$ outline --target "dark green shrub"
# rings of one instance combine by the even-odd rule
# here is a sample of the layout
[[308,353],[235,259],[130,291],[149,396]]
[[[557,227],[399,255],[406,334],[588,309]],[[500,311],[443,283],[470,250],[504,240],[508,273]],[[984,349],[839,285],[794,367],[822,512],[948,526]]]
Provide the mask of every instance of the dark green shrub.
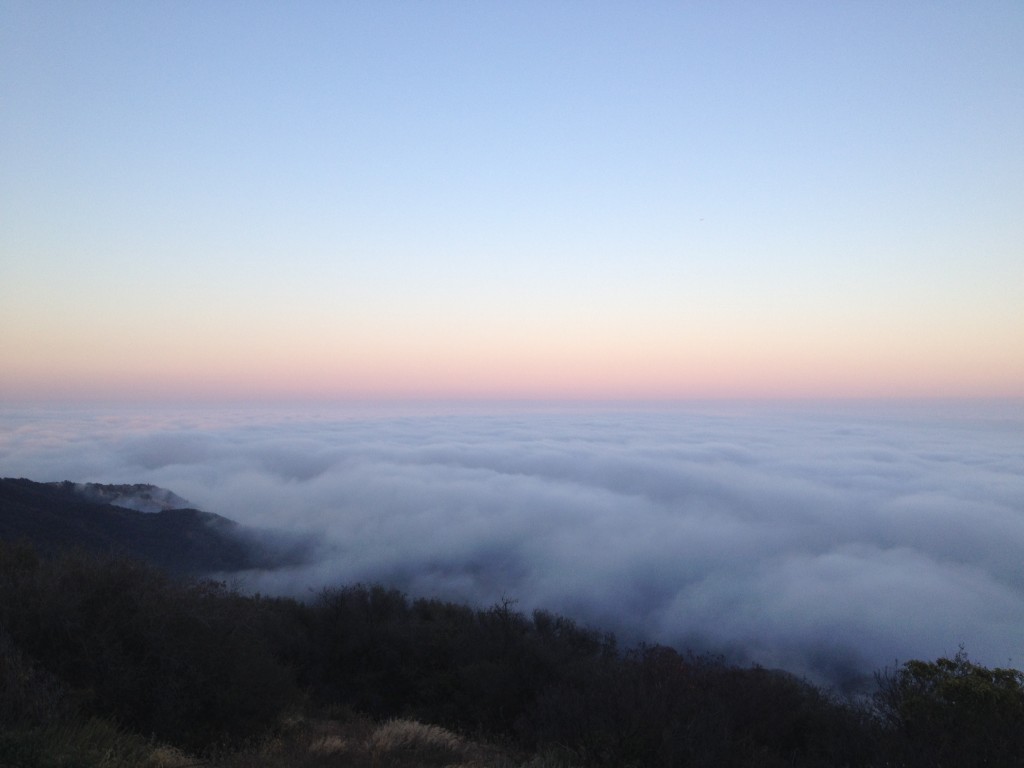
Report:
[[34,662],[62,681],[83,711],[112,717],[127,728],[192,748],[260,733],[272,724],[294,695],[290,671],[276,659],[260,626],[261,604],[210,582],[178,583],[152,568],[133,561],[102,559],[77,553],[41,562],[0,544],[0,623],[20,649],[30,649]]
[[539,745],[561,745],[570,749],[583,764],[606,766],[848,766],[874,764],[874,733],[862,710],[834,700],[807,683],[785,673],[729,666],[717,657],[684,655],[663,646],[642,646],[618,658],[607,659],[591,667],[591,675],[548,690],[538,703],[533,729]]
[[160,767],[162,762],[147,739],[123,731],[110,722],[100,718],[88,718],[28,728],[22,727],[0,729],[0,765],[21,768],[135,768]]
[[31,727],[49,725],[68,718],[72,713],[72,708],[64,687],[53,675],[39,668],[16,646],[5,632],[0,632],[0,723],[9,727],[14,725]]
[[879,690],[876,696],[878,711],[891,739],[892,751],[904,766],[1024,766],[1024,673],[1014,669],[991,669],[972,663],[962,649],[951,659],[942,657],[934,662],[909,661],[894,672],[879,675]]

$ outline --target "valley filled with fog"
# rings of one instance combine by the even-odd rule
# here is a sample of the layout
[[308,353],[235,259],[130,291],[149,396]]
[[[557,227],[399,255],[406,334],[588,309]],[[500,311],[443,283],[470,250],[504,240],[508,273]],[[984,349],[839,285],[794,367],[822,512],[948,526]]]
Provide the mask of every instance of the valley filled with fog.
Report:
[[1024,460],[1024,408],[1019,404],[719,404],[672,406],[488,406],[229,408],[8,409],[0,414],[0,465],[3,476],[105,483],[153,483],[189,500],[196,507],[252,525],[314,535],[316,544],[305,566],[225,576],[248,590],[305,597],[329,585],[379,581],[410,593],[485,605],[512,598],[519,610],[548,609],[615,633],[625,642],[648,641],[724,653],[731,661],[783,668],[825,683],[842,684],[907,659],[953,655],[961,643],[979,664],[1019,667],[1024,659]]

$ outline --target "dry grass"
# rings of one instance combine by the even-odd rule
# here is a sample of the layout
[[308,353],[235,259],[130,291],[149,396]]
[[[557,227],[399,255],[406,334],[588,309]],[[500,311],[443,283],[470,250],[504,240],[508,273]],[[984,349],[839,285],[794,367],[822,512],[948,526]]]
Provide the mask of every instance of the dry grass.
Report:
[[464,745],[461,739],[451,732],[438,726],[402,719],[394,719],[386,722],[376,728],[370,737],[370,747],[372,751],[386,754],[403,751],[432,752],[447,752],[455,754],[461,750]]
[[378,724],[365,717],[349,716],[341,720],[294,720],[283,725],[277,734],[242,748],[235,748],[199,757],[122,732],[103,720],[93,720],[74,725],[50,727],[18,733],[10,730],[0,738],[0,766],[25,764],[61,768],[340,768],[531,768],[570,768],[569,763],[553,755],[518,756],[496,746],[469,740],[441,727],[401,718]]
[[[340,766],[348,768],[569,768],[568,764],[551,756],[517,757],[496,747],[467,740],[444,728],[404,719],[375,723],[365,718],[353,717],[343,721],[321,720],[292,723],[285,732],[252,748],[218,756],[206,764],[211,768],[333,768]],[[168,764],[165,768],[187,768]]]
[[191,768],[197,765],[196,759],[187,755],[176,748],[165,746],[159,746],[150,753],[145,764],[148,768]]

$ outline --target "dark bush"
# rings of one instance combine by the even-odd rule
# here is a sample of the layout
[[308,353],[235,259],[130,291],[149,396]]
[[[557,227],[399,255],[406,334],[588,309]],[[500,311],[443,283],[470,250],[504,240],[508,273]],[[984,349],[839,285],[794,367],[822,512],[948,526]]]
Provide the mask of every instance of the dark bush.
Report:
[[34,662],[65,683],[73,700],[85,711],[111,716],[130,729],[193,748],[263,732],[294,697],[290,673],[275,657],[261,629],[259,603],[211,582],[177,583],[150,567],[133,561],[101,559],[81,554],[67,555],[43,562],[0,544],[0,623],[19,647],[30,650]]
[[899,759],[899,764],[911,768],[918,766],[1024,766],[1024,673],[1014,669],[991,669],[972,663],[962,649],[954,658],[940,658],[934,662],[910,661],[895,671],[880,674],[876,704],[890,740],[890,751]]
[[7,762],[70,724],[77,743],[93,732],[156,739],[198,750],[267,733],[289,709],[302,707],[313,713],[351,711],[377,719],[409,718],[528,750],[565,755],[582,766],[764,766],[1024,766],[1024,673],[974,665],[962,654],[932,663],[915,661],[881,677],[873,707],[846,703],[783,671],[736,668],[717,657],[683,654],[665,646],[641,646],[622,653],[613,638],[541,610],[524,617],[509,599],[483,610],[436,600],[411,600],[399,591],[374,584],[325,590],[308,604],[289,599],[242,595],[215,581],[181,582],[138,562],[71,554],[43,560],[30,548],[0,543],[0,730]]
[[0,632],[0,723],[28,727],[50,725],[70,717],[73,710],[64,687],[55,676],[37,667],[13,642],[5,632]]
[[610,659],[592,668],[591,676],[548,690],[539,702],[533,727],[539,743],[567,745],[580,761],[588,765],[699,766],[834,766],[873,765],[873,733],[869,719],[857,708],[832,699],[814,687],[786,673],[733,667],[714,656],[683,655],[663,646],[640,647],[619,659]]

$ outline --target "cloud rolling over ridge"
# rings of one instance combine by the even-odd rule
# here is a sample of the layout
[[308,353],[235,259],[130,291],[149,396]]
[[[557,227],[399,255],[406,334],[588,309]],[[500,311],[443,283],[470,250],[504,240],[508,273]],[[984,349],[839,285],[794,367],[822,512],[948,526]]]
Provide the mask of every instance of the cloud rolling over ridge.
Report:
[[487,604],[509,595],[525,610],[542,606],[620,633],[627,640],[643,639],[724,651],[737,660],[783,667],[829,681],[910,658],[953,653],[960,642],[982,663],[1004,665],[1024,660],[1024,473],[1021,462],[1024,416],[1018,403],[991,408],[723,406],[625,410],[575,409],[373,413],[284,411],[132,412],[9,411],[0,422],[0,460],[4,475],[100,482],[150,482],[170,489],[203,508],[247,523],[315,533],[321,545],[314,562],[301,568],[245,575],[246,587],[301,596],[324,585],[379,579],[411,592]]

